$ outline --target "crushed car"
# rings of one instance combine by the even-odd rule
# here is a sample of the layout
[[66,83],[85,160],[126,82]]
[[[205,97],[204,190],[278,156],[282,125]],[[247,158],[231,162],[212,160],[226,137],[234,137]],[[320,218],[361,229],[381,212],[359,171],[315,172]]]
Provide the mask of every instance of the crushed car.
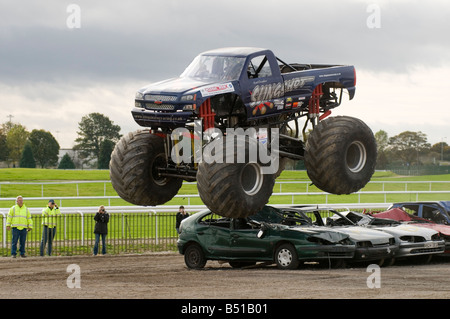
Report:
[[303,261],[339,261],[343,259],[352,259],[355,252],[355,244],[347,233],[338,230],[322,227],[312,226],[307,216],[298,216],[294,222],[283,217],[279,209],[266,205],[261,211],[247,218],[230,218],[217,215],[208,210],[194,214],[183,220],[180,226],[180,233],[177,245],[180,254],[184,255],[185,263],[188,268],[195,269],[202,269],[208,260],[215,260],[228,262],[233,267],[253,266],[256,262],[275,263],[279,269],[296,269]]
[[373,216],[379,218],[391,219],[419,227],[423,227],[435,230],[439,232],[441,238],[443,238],[445,242],[445,248],[444,255],[450,256],[450,225],[438,224],[427,219],[411,214],[400,208],[391,208],[386,211],[380,212],[373,212],[369,214]]
[[394,203],[387,209],[396,208],[400,208],[406,211],[415,216],[427,219],[439,224],[450,224],[450,201],[425,201],[421,202],[402,202]]
[[[349,226],[340,224],[333,224],[332,221],[324,222],[323,218],[320,212],[317,208],[307,207],[293,207],[295,208],[286,209],[284,213],[288,212],[294,216],[299,214],[314,215],[314,222],[311,218],[311,224],[341,231],[349,235],[350,240],[355,243],[356,247],[354,258],[351,260],[354,262],[364,262],[368,261],[372,262],[376,262],[380,265],[383,264],[384,260],[394,258],[399,249],[394,236],[390,234],[364,227],[353,225]],[[329,209],[325,213],[321,208],[322,214],[329,216],[338,212]]]
[[353,226],[354,225],[370,228],[388,233],[394,236],[399,249],[394,258],[390,259],[389,263],[393,264],[396,259],[410,257],[414,257],[428,263],[434,255],[444,253],[445,247],[445,242],[440,236],[439,232],[430,228],[419,227],[409,224],[404,224],[398,221],[391,219],[377,218],[370,215],[352,211],[336,212],[336,210],[334,215],[327,218],[327,224],[344,226],[343,225]]

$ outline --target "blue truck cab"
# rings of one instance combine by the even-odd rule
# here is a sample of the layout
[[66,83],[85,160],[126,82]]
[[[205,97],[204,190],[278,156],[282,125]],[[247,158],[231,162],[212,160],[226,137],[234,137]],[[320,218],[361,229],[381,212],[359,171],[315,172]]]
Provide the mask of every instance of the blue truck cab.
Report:
[[[236,48],[224,48],[204,52],[197,56],[179,77],[155,83],[140,89],[136,94],[134,107],[132,113],[135,120],[140,126],[156,128],[171,128],[183,126],[188,122],[204,117],[201,105],[210,99],[215,121],[225,126],[231,126],[229,122],[234,126],[237,122],[242,126],[248,126],[251,121],[293,113],[308,112],[311,117],[317,117],[320,111],[327,112],[340,104],[341,95],[337,96],[334,90],[343,88],[348,91],[350,100],[354,97],[356,77],[354,66],[305,64],[287,64],[276,57],[271,50],[256,48],[238,47]],[[315,95],[319,101],[313,110],[308,108],[316,87],[321,87],[320,93]]]

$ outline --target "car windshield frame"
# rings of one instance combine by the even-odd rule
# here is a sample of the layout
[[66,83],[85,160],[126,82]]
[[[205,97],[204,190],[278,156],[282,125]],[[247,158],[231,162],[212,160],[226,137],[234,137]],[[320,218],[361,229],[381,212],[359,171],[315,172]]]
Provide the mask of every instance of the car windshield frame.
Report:
[[215,55],[199,55],[189,65],[180,76],[182,78],[189,78],[204,81],[237,81],[240,77],[245,64],[246,58],[242,57]]

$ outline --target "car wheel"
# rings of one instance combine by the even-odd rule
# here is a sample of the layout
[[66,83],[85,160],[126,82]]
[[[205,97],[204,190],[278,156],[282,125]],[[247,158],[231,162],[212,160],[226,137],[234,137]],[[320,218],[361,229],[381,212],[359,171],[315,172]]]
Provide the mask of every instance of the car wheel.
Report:
[[188,268],[193,269],[201,269],[205,266],[207,261],[204,253],[202,249],[199,245],[195,244],[190,244],[186,249],[184,253],[185,264],[186,264]]
[[294,269],[298,268],[299,264],[298,256],[296,250],[294,246],[290,244],[284,244],[277,248],[277,249],[275,253],[275,261],[279,269]]

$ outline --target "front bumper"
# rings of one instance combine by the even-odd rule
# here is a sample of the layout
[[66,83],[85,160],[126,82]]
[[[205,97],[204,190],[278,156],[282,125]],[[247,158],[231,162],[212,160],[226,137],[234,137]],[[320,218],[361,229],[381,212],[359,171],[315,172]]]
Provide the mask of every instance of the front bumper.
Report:
[[387,258],[391,258],[396,256],[400,248],[396,245],[384,245],[380,247],[358,247],[356,248],[354,260],[356,261],[377,260]]
[[312,246],[305,246],[301,245],[296,247],[299,260],[306,259],[350,259],[354,258],[355,252],[355,245],[334,245]]
[[189,121],[194,121],[194,112],[190,111],[167,112],[148,110],[140,108],[133,108],[132,115],[137,124],[144,127],[166,127],[170,128],[183,127]]
[[400,257],[415,256],[420,255],[437,254],[444,253],[445,249],[445,241],[427,241],[429,242],[411,243],[404,243],[400,244],[398,253],[397,253],[396,257]]

